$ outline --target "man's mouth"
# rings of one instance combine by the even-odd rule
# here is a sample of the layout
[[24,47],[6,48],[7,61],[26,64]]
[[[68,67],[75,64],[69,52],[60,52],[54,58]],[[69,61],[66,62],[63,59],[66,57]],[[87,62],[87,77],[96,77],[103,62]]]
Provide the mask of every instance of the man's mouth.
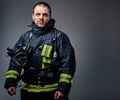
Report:
[[37,22],[40,24],[44,24],[43,20],[42,22],[40,21],[39,21]]

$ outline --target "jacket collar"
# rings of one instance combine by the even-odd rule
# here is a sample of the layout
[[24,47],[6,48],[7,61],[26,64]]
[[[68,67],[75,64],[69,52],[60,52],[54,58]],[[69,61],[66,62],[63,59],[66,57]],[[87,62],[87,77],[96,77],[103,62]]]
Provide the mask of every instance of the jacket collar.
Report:
[[31,25],[29,25],[32,29],[34,35],[39,36],[46,33],[50,31],[54,28],[55,22],[54,18],[53,20],[52,18],[46,25],[44,28],[38,28],[33,21]]

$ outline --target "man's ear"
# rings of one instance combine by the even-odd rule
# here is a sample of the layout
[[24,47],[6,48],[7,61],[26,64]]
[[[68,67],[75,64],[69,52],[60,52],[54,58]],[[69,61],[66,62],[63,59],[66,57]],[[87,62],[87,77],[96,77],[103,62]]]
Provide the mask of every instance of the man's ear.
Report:
[[34,17],[32,13],[32,18],[34,21]]

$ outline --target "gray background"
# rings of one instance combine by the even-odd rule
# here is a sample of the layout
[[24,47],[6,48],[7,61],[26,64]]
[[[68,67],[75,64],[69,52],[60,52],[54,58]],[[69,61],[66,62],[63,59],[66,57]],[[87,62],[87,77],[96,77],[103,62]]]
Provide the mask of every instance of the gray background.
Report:
[[[71,89],[70,96],[70,100],[120,100],[120,36],[119,34],[120,30],[119,25],[120,27],[120,4],[119,0],[43,0],[48,2],[52,6],[53,16],[56,20],[56,27],[61,30],[67,33],[75,49],[76,59],[77,63],[75,76],[73,85]],[[21,34],[30,29],[26,26],[31,23],[32,19],[31,18],[32,8],[35,3],[40,0],[0,0],[0,100],[19,100],[19,88],[17,88],[17,94],[14,96],[9,96],[4,88],[4,82],[6,73],[8,66],[9,61],[9,57],[6,57],[6,47],[13,47],[15,43],[18,39]]]

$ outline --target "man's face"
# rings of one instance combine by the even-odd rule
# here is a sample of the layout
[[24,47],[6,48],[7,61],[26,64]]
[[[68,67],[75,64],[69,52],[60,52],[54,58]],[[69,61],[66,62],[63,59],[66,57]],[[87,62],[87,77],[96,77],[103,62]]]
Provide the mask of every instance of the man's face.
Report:
[[34,9],[34,11],[32,15],[32,16],[34,23],[38,26],[36,27],[43,28],[45,26],[50,19],[50,16],[49,9],[43,5],[37,5]]

